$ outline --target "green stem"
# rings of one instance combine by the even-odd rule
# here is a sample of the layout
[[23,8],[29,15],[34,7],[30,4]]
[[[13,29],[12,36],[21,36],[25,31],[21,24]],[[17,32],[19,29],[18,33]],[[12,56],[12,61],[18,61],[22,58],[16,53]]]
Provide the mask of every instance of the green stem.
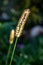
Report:
[[17,37],[14,45],[14,47],[11,58],[10,63],[9,65],[13,64],[12,63],[13,58],[14,56],[17,43],[18,38]]
[[7,65],[9,56],[10,54],[11,48],[11,44],[9,47],[7,56],[6,60],[5,65]]

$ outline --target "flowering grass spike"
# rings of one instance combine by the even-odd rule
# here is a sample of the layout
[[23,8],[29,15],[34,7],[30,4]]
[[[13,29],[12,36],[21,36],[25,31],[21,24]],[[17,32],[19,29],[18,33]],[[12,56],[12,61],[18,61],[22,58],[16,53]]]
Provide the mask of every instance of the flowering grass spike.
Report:
[[14,36],[15,32],[13,28],[10,33],[10,37],[9,41],[10,45],[8,51],[8,55],[7,53],[5,65],[8,65],[8,61],[11,49],[11,43],[12,45],[14,40]]
[[15,33],[14,29],[12,29],[10,35],[10,39],[9,40],[10,44],[12,44],[14,40],[14,37]]
[[29,9],[25,9],[20,19],[19,20],[16,30],[16,37],[20,37],[20,36],[22,32],[27,19],[30,13],[30,10]]

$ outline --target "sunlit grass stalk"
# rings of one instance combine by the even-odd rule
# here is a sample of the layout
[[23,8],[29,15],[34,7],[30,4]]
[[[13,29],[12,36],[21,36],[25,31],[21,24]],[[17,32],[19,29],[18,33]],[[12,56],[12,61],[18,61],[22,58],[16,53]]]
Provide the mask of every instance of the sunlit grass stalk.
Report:
[[8,65],[8,60],[10,55],[11,49],[14,39],[14,34],[15,32],[12,28],[10,35],[9,44],[10,42],[9,50],[8,48],[8,53],[6,57],[5,65]]
[[30,13],[30,11],[31,10],[28,9],[24,10],[24,11],[20,19],[19,20],[18,24],[16,28],[15,35],[17,37],[15,42],[12,54],[11,58],[10,63],[9,65],[13,64],[12,63],[15,52],[16,47],[18,38],[21,36],[24,26],[28,17]]
[[13,64],[12,63],[15,52],[16,47],[18,38],[16,38],[16,39],[13,50],[11,58],[10,63],[9,65]]

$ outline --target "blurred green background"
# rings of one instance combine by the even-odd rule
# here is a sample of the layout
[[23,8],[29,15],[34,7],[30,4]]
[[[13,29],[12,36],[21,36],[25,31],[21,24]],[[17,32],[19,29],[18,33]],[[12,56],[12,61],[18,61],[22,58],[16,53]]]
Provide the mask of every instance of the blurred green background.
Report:
[[[31,12],[29,17],[27,21],[24,29],[23,32],[22,36],[18,39],[16,50],[15,55],[13,59],[12,65],[43,65],[43,5],[43,0],[0,0],[0,65],[5,65],[5,64],[6,57],[8,50],[10,44],[9,43],[9,36],[12,29],[14,29],[15,31],[16,26],[21,15],[24,9],[28,9],[26,8],[30,9],[30,13]],[[40,26],[39,28],[37,29],[40,29],[41,26],[41,30],[42,28],[42,31],[39,31],[38,30],[38,32],[39,35],[35,35],[37,36],[33,37],[35,36],[31,37],[28,35],[31,33],[29,33],[31,29],[35,27],[35,26],[38,27],[36,26]],[[9,57],[8,64],[9,65],[9,63],[11,55],[13,49],[13,45],[16,43],[14,43],[12,46],[11,51],[9,52],[11,52]],[[14,42],[15,42],[15,38],[14,37]],[[40,34],[39,33],[40,32],[41,33]]]

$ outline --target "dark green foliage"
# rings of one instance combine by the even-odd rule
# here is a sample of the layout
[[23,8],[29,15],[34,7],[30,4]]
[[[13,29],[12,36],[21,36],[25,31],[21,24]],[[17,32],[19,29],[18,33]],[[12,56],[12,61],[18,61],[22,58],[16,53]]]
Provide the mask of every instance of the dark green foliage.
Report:
[[[38,1],[40,0],[9,0],[9,4],[8,5],[4,5],[2,2],[4,1],[2,0],[0,0],[1,3],[0,4],[1,7],[3,11],[4,11],[10,15],[8,16],[10,16],[12,21],[10,22],[11,21],[7,21],[9,22],[3,21],[4,22],[0,21],[0,65],[5,65],[6,57],[10,43],[9,45],[9,38],[10,32],[13,28],[15,31],[16,27],[16,26],[18,22],[17,22],[21,14],[25,8],[29,8],[31,12],[30,15],[30,16],[26,24],[26,27],[28,24],[29,29],[28,30],[34,26],[37,25],[42,24],[43,26],[43,1],[42,3],[43,0]],[[15,55],[13,59],[12,65],[43,65],[43,35],[40,35],[34,38],[28,39],[28,40],[24,38],[26,37],[22,37],[23,35],[18,39],[17,47],[16,48]],[[13,48],[13,45],[15,44],[15,40],[14,38],[14,44],[13,44],[10,53],[11,51],[8,61],[8,65],[9,65],[10,60]],[[12,7],[14,9],[14,13],[13,13],[9,10],[11,10]],[[13,4],[11,4],[12,1]],[[19,44],[19,48],[18,46]],[[27,31],[27,28],[26,29]]]
[[[41,65],[42,60],[43,60],[43,36],[41,35],[36,37],[32,39],[30,39],[30,41],[27,42],[27,40],[25,40],[25,38],[23,38],[24,41],[23,42],[21,41],[21,38],[20,39],[18,39],[19,42],[21,41],[22,42],[17,44],[17,48],[16,49],[15,55],[12,64],[15,64],[15,65],[23,65],[24,64],[25,65],[33,64],[35,62],[39,63],[39,60]],[[6,55],[7,55],[8,49],[10,44],[9,44],[9,34],[10,34],[10,31],[12,28],[9,27],[13,27],[9,25],[9,26],[2,27],[0,28],[0,63],[1,65],[5,65]],[[20,44],[23,45],[23,47],[22,46],[18,47],[18,44]],[[11,54],[10,54],[10,56],[9,56],[9,61],[8,62],[9,63],[10,60]],[[11,53],[12,53],[12,50],[13,50],[13,45],[12,45]],[[26,43],[25,42],[26,41]],[[15,27],[15,26],[14,26]],[[22,43],[22,44],[21,43]],[[38,60],[38,61],[37,61]]]

